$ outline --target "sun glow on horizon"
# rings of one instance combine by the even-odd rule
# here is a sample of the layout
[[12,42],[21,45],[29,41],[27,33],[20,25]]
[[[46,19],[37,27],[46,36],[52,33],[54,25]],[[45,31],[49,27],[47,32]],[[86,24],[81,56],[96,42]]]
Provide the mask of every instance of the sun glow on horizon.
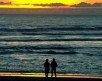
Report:
[[36,0],[38,1],[34,0],[11,0],[12,3],[19,4],[44,4],[42,3],[46,4],[49,3],[47,4],[52,3],[62,3],[70,5],[75,4],[79,4],[77,3],[84,2],[93,3],[98,2],[102,2],[102,0]]
[[[45,0],[36,0],[38,1],[34,0],[0,0],[1,4],[0,2],[0,8],[73,8],[69,6],[72,5],[78,4],[82,2],[86,2],[92,4],[96,2],[102,3],[102,0],[97,0],[99,1],[95,0],[47,0],[49,1]],[[58,6],[57,7],[56,3],[61,3],[62,5]],[[49,4],[53,4],[51,3],[55,3],[54,6]],[[64,3],[66,5],[63,6]]]
[[43,0],[37,0],[39,1],[33,0],[12,0],[13,3],[18,4],[39,4],[37,3],[41,4],[45,3],[43,4],[55,3],[59,3],[70,4],[68,5],[72,4],[76,4],[80,2],[80,1],[84,1],[82,0],[72,0],[68,1],[64,0],[47,0],[49,1]]

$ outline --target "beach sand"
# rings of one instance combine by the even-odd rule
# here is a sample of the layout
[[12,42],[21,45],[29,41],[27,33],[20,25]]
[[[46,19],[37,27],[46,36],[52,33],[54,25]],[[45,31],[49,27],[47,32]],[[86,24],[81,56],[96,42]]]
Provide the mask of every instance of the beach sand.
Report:
[[62,74],[58,74],[56,78],[53,77],[52,79],[49,74],[49,78],[45,78],[44,75],[44,73],[0,73],[0,81],[88,81],[86,80],[91,81],[102,81],[102,76],[96,76],[82,75],[70,75],[72,74],[66,75]]

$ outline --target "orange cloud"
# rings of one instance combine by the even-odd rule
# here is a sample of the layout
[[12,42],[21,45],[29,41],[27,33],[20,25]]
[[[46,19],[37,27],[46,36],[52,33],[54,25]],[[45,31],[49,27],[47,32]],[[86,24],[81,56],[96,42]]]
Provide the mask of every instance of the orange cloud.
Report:
[[[86,0],[86,2],[93,4],[94,3],[102,3],[102,0]],[[84,1],[85,0],[83,0],[83,1]]]
[[11,0],[0,0],[0,2],[11,2]]

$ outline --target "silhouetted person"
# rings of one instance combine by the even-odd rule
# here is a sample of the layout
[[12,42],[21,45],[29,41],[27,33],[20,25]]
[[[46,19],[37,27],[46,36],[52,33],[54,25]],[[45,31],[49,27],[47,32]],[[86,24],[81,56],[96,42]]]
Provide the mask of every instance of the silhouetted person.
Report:
[[47,58],[45,64],[44,62],[45,73],[45,77],[48,77],[49,72],[50,68],[50,62],[49,64],[48,60]]
[[53,61],[51,63],[51,76],[52,78],[54,73],[56,78],[56,67],[58,66],[54,58],[53,57]]

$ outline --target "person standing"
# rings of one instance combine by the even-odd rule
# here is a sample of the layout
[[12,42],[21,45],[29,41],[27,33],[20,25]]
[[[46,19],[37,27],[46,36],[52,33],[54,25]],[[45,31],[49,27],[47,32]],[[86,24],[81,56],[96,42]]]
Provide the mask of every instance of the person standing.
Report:
[[50,68],[50,64],[47,58],[44,64],[45,72],[45,77],[48,77]]
[[56,78],[56,67],[58,66],[56,60],[55,62],[55,58],[53,58],[53,61],[51,63],[51,76],[52,78],[54,73],[55,76]]

